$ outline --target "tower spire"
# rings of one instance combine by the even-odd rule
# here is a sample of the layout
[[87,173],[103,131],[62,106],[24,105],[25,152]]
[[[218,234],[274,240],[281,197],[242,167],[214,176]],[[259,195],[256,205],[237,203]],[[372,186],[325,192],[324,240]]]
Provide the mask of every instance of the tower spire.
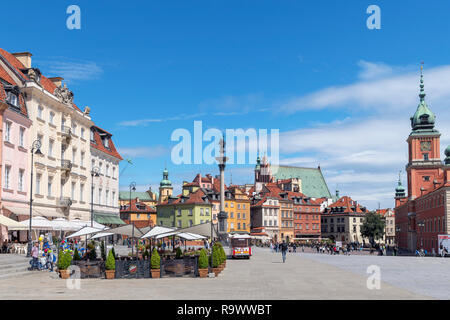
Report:
[[421,62],[420,71],[421,75],[420,76],[420,91],[419,98],[420,96],[420,101],[424,101],[426,94],[424,90],[423,70],[423,68],[424,62]]

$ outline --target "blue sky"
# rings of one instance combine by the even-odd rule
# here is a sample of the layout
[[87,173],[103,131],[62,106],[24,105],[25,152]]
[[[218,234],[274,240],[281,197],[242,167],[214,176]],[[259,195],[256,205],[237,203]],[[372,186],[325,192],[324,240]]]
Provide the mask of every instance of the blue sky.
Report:
[[[204,128],[280,129],[280,161],[285,164],[314,167],[320,164],[332,193],[335,188],[372,208],[393,206],[393,194],[399,170],[403,170],[407,160],[406,139],[410,131],[409,118],[415,111],[418,101],[419,64],[425,61],[425,88],[428,102],[437,115],[437,128],[442,134],[442,151],[450,141],[448,104],[450,100],[450,66],[448,60],[450,42],[446,41],[450,27],[450,3],[442,1],[429,3],[421,1],[129,1],[70,1],[54,0],[2,4],[2,12],[13,12],[2,16],[2,48],[12,52],[29,51],[33,53],[33,64],[48,76],[64,76],[79,108],[89,106],[95,123],[114,134],[114,142],[124,156],[133,159],[133,165],[122,164],[121,186],[124,190],[134,180],[141,190],[158,186],[166,162],[172,181],[178,190],[183,180],[192,180],[197,172],[218,174],[216,166],[176,165],[171,162],[170,152],[175,143],[170,141],[171,133],[178,128],[193,130],[193,120],[202,120]],[[226,177],[236,183],[253,183],[252,165],[229,165]],[[66,29],[66,9],[73,3],[81,8],[81,30]],[[377,4],[381,10],[381,30],[369,30],[366,26],[367,6]]]

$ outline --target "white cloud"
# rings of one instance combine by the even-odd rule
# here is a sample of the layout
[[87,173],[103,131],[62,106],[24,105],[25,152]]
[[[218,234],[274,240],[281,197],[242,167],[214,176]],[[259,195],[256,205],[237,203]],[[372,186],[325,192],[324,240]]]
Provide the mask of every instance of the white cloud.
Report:
[[[317,124],[313,127],[284,132],[280,134],[280,153],[285,157],[280,162],[315,167],[319,162],[331,190],[338,186],[342,195],[347,194],[373,208],[378,207],[378,201],[384,207],[392,207],[394,203],[393,197],[399,170],[403,170],[402,181],[406,185],[405,166],[408,160],[408,149],[406,140],[411,131],[410,118],[414,113],[419,102],[419,72],[402,72],[410,67],[392,67],[386,64],[363,61],[359,63],[362,69],[357,82],[345,86],[325,88],[316,92],[292,99],[281,107],[289,113],[304,110],[314,110],[344,108],[354,110],[365,109],[365,117],[340,119],[325,123]],[[437,116],[436,127],[442,134],[441,145],[442,152],[450,142],[450,117],[447,109],[450,102],[450,66],[442,66],[425,70],[424,76],[425,80],[426,101]]]
[[[395,72],[391,75],[380,78],[378,77],[391,73],[388,66],[376,65],[364,62],[365,66],[360,76],[364,80],[344,86],[334,86],[327,88],[302,96],[292,98],[279,106],[281,111],[290,113],[305,110],[318,110],[334,108],[343,108],[351,110],[359,110],[364,109],[375,113],[382,114],[388,112],[396,112],[410,110],[412,106],[417,105],[417,97],[419,90],[419,79],[418,72],[410,72],[399,74]],[[450,102],[450,66],[442,66],[430,69],[427,69],[425,75],[425,88],[431,102],[438,101]]]
[[119,148],[120,155],[121,154],[122,154],[124,158],[143,158],[152,159],[160,157],[168,153],[168,149],[162,146],[155,146],[153,147],[128,147]]
[[75,60],[66,58],[61,58],[61,60],[45,61],[39,61],[39,64],[46,67],[46,73],[50,76],[56,76],[63,77],[66,82],[71,83],[82,80],[90,80],[97,79],[103,74],[103,70],[96,62],[90,61]]
[[151,123],[157,123],[171,121],[184,120],[202,117],[206,115],[205,113],[197,113],[193,114],[183,114],[181,115],[164,118],[156,118],[144,119],[130,120],[124,121],[119,123],[120,126],[146,126]]

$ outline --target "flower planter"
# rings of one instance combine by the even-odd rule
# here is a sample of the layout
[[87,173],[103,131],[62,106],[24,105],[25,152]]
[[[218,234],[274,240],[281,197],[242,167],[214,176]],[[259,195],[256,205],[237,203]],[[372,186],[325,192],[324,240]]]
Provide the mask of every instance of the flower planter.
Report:
[[70,277],[70,270],[66,270],[68,269],[64,270],[59,270],[60,276],[63,279],[69,279]]
[[217,276],[218,276],[221,270],[219,269],[221,268],[212,268],[212,270],[217,278]]
[[115,270],[105,270],[106,279],[114,279],[115,277]]
[[206,269],[198,269],[200,279],[201,278],[206,278],[208,275],[208,268],[204,268]]
[[160,269],[151,269],[151,277],[154,278],[160,278]]

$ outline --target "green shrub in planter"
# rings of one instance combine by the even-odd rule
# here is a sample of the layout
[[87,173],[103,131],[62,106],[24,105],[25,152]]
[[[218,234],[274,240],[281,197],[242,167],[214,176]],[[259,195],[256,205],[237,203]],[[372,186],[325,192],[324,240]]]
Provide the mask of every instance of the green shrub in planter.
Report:
[[97,259],[97,255],[95,247],[95,242],[93,241],[87,245],[87,246],[89,250],[89,252],[88,257],[90,261],[95,260]]
[[113,246],[111,250],[110,250],[112,253],[114,257],[115,260],[116,258],[116,256],[115,251]]
[[160,256],[158,252],[155,247],[152,253],[151,258],[151,269],[160,269]]
[[181,247],[177,247],[176,252],[176,259],[181,259],[183,254],[181,249],[179,248]]
[[198,263],[199,270],[200,269],[204,269],[208,268],[209,263],[208,262],[208,257],[205,249],[202,249],[200,252]]
[[104,241],[101,241],[100,248],[101,253],[101,257],[103,261],[106,261],[106,253]]
[[73,259],[75,261],[80,261],[81,259],[81,258],[77,249],[76,247],[74,252]]
[[72,258],[71,254],[68,252],[64,253],[61,251],[59,252],[59,256],[58,269],[61,270],[67,270],[71,264]]
[[114,255],[112,251],[113,250],[110,250],[107,257],[105,266],[106,270],[115,270],[115,260]]
[[212,267],[215,268],[216,268],[221,264],[220,259],[220,253],[218,249],[219,248],[214,248],[212,256]]

